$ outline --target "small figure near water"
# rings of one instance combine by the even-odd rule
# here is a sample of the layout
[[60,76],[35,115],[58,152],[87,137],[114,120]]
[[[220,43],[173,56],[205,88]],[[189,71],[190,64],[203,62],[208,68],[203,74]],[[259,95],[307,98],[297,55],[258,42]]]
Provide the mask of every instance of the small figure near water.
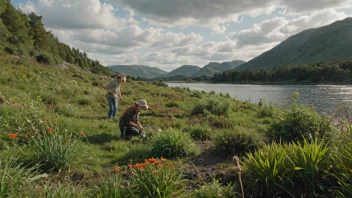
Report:
[[138,115],[141,110],[148,110],[149,108],[147,104],[147,101],[142,99],[137,102],[132,106],[128,107],[123,113],[123,114],[120,119],[119,126],[121,134],[120,137],[122,139],[127,139],[132,136],[136,136],[140,135],[143,138],[147,137],[146,136],[144,130],[144,128],[139,121]]
[[106,95],[109,107],[108,116],[111,119],[115,118],[116,114],[118,110],[118,99],[122,99],[120,88],[122,83],[126,82],[126,76],[124,75],[115,75],[113,79],[110,82],[105,88],[108,92]]

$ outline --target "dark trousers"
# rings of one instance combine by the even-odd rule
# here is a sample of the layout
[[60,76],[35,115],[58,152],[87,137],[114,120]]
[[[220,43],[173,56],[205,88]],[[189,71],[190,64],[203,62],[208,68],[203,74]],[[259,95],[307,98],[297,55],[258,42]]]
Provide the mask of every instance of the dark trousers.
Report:
[[131,138],[129,137],[133,136],[143,135],[144,132],[137,129],[138,128],[127,126],[121,126],[120,124],[119,128],[120,128],[121,135],[120,133],[120,138],[124,139]]

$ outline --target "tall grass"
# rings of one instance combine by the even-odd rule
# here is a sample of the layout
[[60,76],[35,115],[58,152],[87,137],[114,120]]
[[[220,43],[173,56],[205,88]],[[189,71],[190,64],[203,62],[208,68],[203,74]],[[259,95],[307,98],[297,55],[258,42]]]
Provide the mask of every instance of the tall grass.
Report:
[[103,198],[119,198],[132,197],[132,191],[131,191],[128,183],[123,183],[123,181],[122,177],[120,173],[113,173],[115,174],[111,176],[103,183],[98,185],[97,188],[97,192],[96,197]]
[[152,143],[152,146],[151,151],[154,156],[159,157],[181,157],[186,156],[193,155],[198,153],[198,148],[193,142],[188,133],[183,133],[183,132],[178,130],[178,129],[169,128],[169,129],[163,132],[156,135]]

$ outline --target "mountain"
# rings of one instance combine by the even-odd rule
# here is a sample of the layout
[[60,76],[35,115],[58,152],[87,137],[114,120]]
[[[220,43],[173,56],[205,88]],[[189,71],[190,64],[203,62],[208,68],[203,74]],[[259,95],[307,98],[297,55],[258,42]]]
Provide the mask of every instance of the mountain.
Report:
[[221,72],[226,70],[230,70],[236,68],[245,63],[245,61],[239,60],[235,60],[235,61],[219,63],[215,62],[211,62],[207,65],[203,67],[200,71],[194,74],[193,76],[200,76],[204,75],[211,76],[215,74],[216,73]]
[[290,66],[314,63],[321,61],[330,61],[340,59],[352,59],[352,18],[347,18],[344,20],[338,21],[326,26],[318,28],[306,30],[290,37],[272,49],[251,60],[236,69],[245,69],[258,68],[265,69],[280,66]]
[[168,76],[186,75],[189,75],[190,76],[200,71],[201,69],[200,67],[191,65],[184,65],[166,74]]
[[115,71],[127,74],[127,75],[135,77],[150,78],[152,78],[166,74],[167,74],[167,72],[158,68],[141,65],[113,65],[115,66],[110,66],[108,67],[114,71]]

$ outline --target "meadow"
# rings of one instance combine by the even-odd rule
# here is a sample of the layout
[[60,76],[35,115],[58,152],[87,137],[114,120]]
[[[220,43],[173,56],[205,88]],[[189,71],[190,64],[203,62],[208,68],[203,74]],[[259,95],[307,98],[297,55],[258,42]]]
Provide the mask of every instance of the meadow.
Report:
[[[141,122],[146,129],[147,139],[141,142],[139,136],[127,141],[119,139],[118,119],[112,120],[106,118],[108,109],[104,87],[110,80],[110,77],[90,73],[74,65],[63,63],[53,66],[42,65],[31,59],[25,59],[0,53],[0,95],[12,104],[21,104],[23,108],[5,104],[0,104],[0,197],[198,197],[352,197],[352,118],[350,107],[341,105],[334,116],[318,115],[312,107],[304,107],[297,104],[298,92],[292,96],[292,105],[285,110],[275,108],[263,99],[259,104],[237,101],[227,95],[194,91],[183,88],[169,88],[163,82],[151,82],[128,80],[122,87],[122,95],[125,101],[132,103],[141,99],[147,99],[150,110],[141,112],[140,117]],[[120,100],[118,116],[130,105]],[[238,156],[240,167],[233,160],[233,156]]]

